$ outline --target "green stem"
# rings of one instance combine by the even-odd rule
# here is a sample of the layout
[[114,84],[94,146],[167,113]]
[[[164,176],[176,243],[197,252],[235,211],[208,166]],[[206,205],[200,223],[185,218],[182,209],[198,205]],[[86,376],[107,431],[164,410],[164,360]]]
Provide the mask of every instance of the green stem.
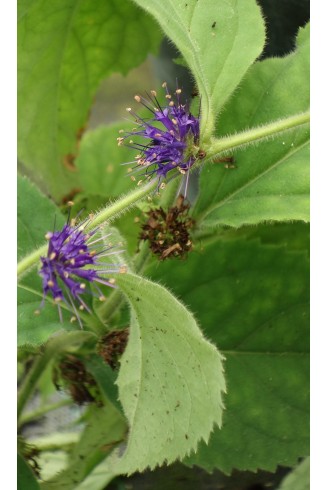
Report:
[[95,227],[106,221],[116,218],[126,212],[149,194],[155,189],[158,184],[157,178],[143,186],[135,189],[125,196],[123,196],[116,201],[110,204],[102,210],[93,218],[92,223],[92,227]]
[[38,357],[35,360],[26,377],[23,382],[18,395],[17,415],[19,420],[19,418],[26,403],[30,397],[36,384],[51,358],[44,353],[42,356],[42,354]]
[[254,142],[259,142],[275,135],[308,123],[310,120],[310,116],[309,112],[303,113],[291,116],[284,119],[278,120],[263,126],[257,127],[231,136],[227,136],[220,139],[212,139],[207,149],[205,148],[207,158],[214,158],[218,156],[222,153],[244,147]]
[[[102,305],[99,309],[98,313],[101,319],[108,324],[109,322],[117,312],[125,301],[125,298],[121,291],[117,289],[111,293],[109,297]],[[180,184],[180,179],[173,179],[163,193],[159,202],[159,206],[166,207],[170,206],[174,202],[177,192],[178,187]],[[139,252],[134,258],[134,271],[137,273],[141,273],[146,265],[150,254],[149,248],[147,242],[141,242],[139,248]]]
[[90,338],[91,334],[93,338],[94,335],[86,332],[76,331],[78,332],[72,332],[55,337],[48,342],[43,353],[36,357],[33,364],[22,383],[18,394],[17,413],[18,419],[20,419],[21,414],[26,403],[32,394],[37,383],[40,377],[46,368],[51,359],[59,352],[66,349],[73,344],[80,343]]
[[[98,310],[99,317],[108,325],[109,322],[117,312],[123,304],[125,302],[125,298],[122,292],[118,289],[114,290],[107,299]],[[134,269],[136,273],[140,273],[143,269],[146,264],[149,257],[149,248],[147,242],[140,243],[140,248],[139,252],[136,256],[134,262]]]
[[41,256],[46,255],[48,246],[48,244],[46,244],[32,252],[32,253],[20,260],[20,261],[17,266],[17,275],[20,276],[38,262]]
[[69,451],[75,444],[76,446],[77,440],[75,439],[70,442],[62,443],[51,443],[40,446],[36,444],[32,441],[39,451],[43,452],[64,451]]
[[[128,194],[111,203],[97,214],[92,221],[92,228],[93,228],[108,220],[113,220],[127,211],[143,198],[144,198],[154,190],[158,184],[158,182],[155,178],[154,180],[141,187],[135,189]],[[17,272],[18,276],[20,276],[37,263],[42,255],[47,254],[47,245],[44,245],[33,252],[24,258],[18,263]]]
[[34,420],[39,418],[52,411],[54,411],[58,409],[68,405],[72,405],[73,403],[72,399],[66,398],[55,403],[44,405],[30,412],[29,412],[21,417],[19,426],[21,426]]
[[147,242],[144,241],[140,243],[139,248],[139,253],[135,256],[134,261],[134,269],[136,273],[140,273],[143,271],[146,264],[150,256],[150,250]]
[[123,303],[123,296],[120,290],[116,289],[117,290],[113,291],[99,309],[98,312],[99,317],[108,325],[111,319],[116,313],[119,309]]
[[79,441],[79,435],[78,431],[73,433],[63,433],[60,435],[65,436],[58,440],[54,440],[51,435],[47,436],[43,436],[36,438],[30,441],[32,445],[36,447],[40,451],[54,451],[59,450],[66,451],[70,449],[74,445]]
[[174,202],[177,196],[178,188],[181,184],[181,178],[176,178],[170,182],[167,186],[164,192],[163,192],[159,201],[159,206],[165,208],[171,206]]

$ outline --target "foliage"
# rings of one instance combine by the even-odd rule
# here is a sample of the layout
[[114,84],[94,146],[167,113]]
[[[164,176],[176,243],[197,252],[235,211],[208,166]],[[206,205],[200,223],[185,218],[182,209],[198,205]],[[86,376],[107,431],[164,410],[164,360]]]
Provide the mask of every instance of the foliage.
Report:
[[280,490],[310,490],[310,458],[308,457],[303,460],[283,481]]
[[[51,409],[52,373],[67,365],[62,360],[70,358],[67,393],[74,396],[74,387],[91,383],[97,395],[78,401],[85,406],[74,419],[76,434],[72,439],[69,426],[60,441],[50,433],[46,442],[36,441],[41,476],[35,474],[25,454],[18,454],[19,488],[102,490],[113,478],[180,461],[186,466],[230,474],[234,469],[275,471],[277,464],[294,468],[300,458],[308,457],[308,335],[309,107],[309,24],[298,31],[294,51],[283,57],[260,59],[265,45],[265,21],[256,0],[145,0],[123,1],[57,0],[50,2],[19,0],[18,36],[19,88],[18,265],[19,280],[18,309],[19,386],[18,409],[20,428],[24,435],[24,420],[37,420]],[[118,132],[138,132],[137,141],[156,149],[156,141],[165,141],[165,129],[147,141],[147,114],[133,115],[137,123],[120,121],[90,129],[87,118],[100,82],[113,73],[127,74],[151,53],[156,56],[164,34],[178,48],[178,63],[190,70],[181,84],[194,82],[200,103],[200,135],[184,136],[178,169],[171,150],[169,179],[149,179],[136,186],[133,165],[144,165],[133,149],[120,144],[137,145]],[[61,302],[63,317],[60,322],[56,302],[48,296],[44,302],[39,272],[41,256],[54,260],[44,237],[66,224],[82,228],[86,238],[94,241],[99,283],[96,296],[82,281],[92,270],[78,267],[80,288],[89,293],[77,309],[70,267],[80,256],[66,257],[62,277],[68,302]],[[283,481],[281,488],[301,487],[308,459]],[[146,84],[145,93],[151,89],[154,104],[170,105],[172,86],[166,94]],[[155,230],[154,216],[164,216],[166,224],[179,219],[178,225],[144,235],[141,229]],[[185,111],[180,109],[178,122],[165,120],[183,132]],[[41,395],[35,414],[28,402],[38,391]],[[193,101],[191,122],[198,128],[197,104]],[[177,233],[188,228],[183,251]],[[161,146],[161,165],[165,165],[167,146]],[[165,116],[157,105],[157,121]],[[157,256],[150,253],[157,247],[162,251]],[[182,100],[191,96],[182,89]],[[172,144],[180,144],[177,132]],[[193,163],[190,172],[184,158]],[[173,98],[179,103],[180,92]]]
[[[208,445],[201,444],[196,455],[187,459],[186,464],[196,464],[210,470],[217,468],[230,473],[233,468],[254,470],[261,469],[274,470],[276,465],[293,465],[301,454],[308,455],[308,418],[309,414],[308,371],[309,340],[308,323],[308,285],[303,282],[303,278],[308,276],[308,261],[305,252],[289,252],[288,247],[265,245],[254,239],[246,240],[238,239],[222,243],[215,241],[200,254],[189,258],[188,263],[167,263],[153,272],[155,279],[160,277],[164,284],[174,288],[175,292],[192,308],[206,333],[216,344],[225,357],[226,374],[228,390],[225,402],[226,408],[222,430],[215,430]],[[196,276],[197,280],[190,288],[190,284]],[[284,400],[283,408],[280,400]]]

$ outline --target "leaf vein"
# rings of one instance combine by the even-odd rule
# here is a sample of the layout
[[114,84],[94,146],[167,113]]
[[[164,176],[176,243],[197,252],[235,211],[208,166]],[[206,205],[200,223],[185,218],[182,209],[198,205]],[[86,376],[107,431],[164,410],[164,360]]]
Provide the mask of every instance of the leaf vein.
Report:
[[[215,211],[221,207],[232,198],[237,195],[251,185],[269,173],[281,164],[283,163],[296,153],[300,151],[308,145],[308,140],[302,144],[292,150],[289,150],[284,156],[262,172],[258,174],[254,177],[245,182],[245,183],[233,192],[217,203],[209,207],[204,214],[203,219],[207,217],[211,212]],[[223,178],[218,190],[212,200],[215,201],[218,194],[221,188],[223,182]]]

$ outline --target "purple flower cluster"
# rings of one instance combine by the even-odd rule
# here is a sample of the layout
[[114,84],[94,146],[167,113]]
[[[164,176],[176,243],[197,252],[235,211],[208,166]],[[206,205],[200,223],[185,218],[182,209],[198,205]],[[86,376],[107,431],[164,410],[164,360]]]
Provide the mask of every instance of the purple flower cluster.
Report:
[[[166,90],[166,98],[169,104],[163,108],[158,101],[156,92],[152,90],[148,100],[138,95],[135,96],[135,100],[140,103],[152,113],[152,117],[148,119],[140,118],[130,107],[126,110],[133,115],[138,126],[134,131],[125,133],[125,136],[117,138],[119,146],[128,139],[128,145],[139,152],[135,161],[129,163],[135,163],[139,172],[141,166],[145,169],[144,176],[149,177],[156,175],[161,183],[170,171],[178,171],[184,175],[190,170],[197,158],[199,139],[199,118],[192,115],[189,111],[187,104],[182,104],[180,99],[181,89],[175,91],[174,100],[167,88],[167,83],[162,85]],[[137,136],[144,138],[148,141],[144,144],[130,139]]]
[[[49,242],[47,256],[41,258],[42,266],[39,271],[43,284],[43,305],[46,296],[50,294],[58,306],[61,322],[62,316],[60,304],[64,302],[75,314],[74,318],[81,322],[77,309],[91,311],[80,295],[87,294],[97,295],[101,301],[105,299],[100,288],[96,283],[100,283],[114,288],[115,279],[107,279],[101,275],[118,272],[125,272],[124,267],[114,264],[104,263],[99,260],[103,257],[117,253],[110,244],[109,248],[103,249],[103,241],[107,236],[95,236],[100,232],[99,228],[86,233],[85,230],[86,226],[85,222],[75,226],[73,221],[72,226],[67,223],[61,231],[49,232],[45,235]],[[93,292],[90,287],[91,283],[96,292]]]

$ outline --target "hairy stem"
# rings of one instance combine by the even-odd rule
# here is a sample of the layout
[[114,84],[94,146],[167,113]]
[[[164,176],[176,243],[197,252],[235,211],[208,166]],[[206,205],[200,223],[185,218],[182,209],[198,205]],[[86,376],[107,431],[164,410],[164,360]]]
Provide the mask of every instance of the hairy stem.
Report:
[[123,296],[120,290],[116,289],[110,295],[98,310],[98,314],[102,321],[108,325],[109,322],[112,318],[117,312],[123,304]]
[[275,135],[308,123],[309,123],[310,119],[309,111],[272,122],[266,125],[254,128],[243,132],[217,139],[213,138],[207,149],[205,148],[207,158],[214,158],[218,156],[222,153],[244,147],[249,145],[275,136]]
[[[101,319],[108,325],[109,322],[118,311],[125,302],[125,298],[122,292],[118,288],[112,292],[105,302],[102,305],[99,309],[98,313]],[[149,256],[149,248],[146,242],[140,244],[139,252],[136,256],[134,262],[134,272],[138,273],[142,272],[148,260]]]
[[32,253],[20,260],[20,261],[17,266],[17,273],[18,277],[22,276],[24,272],[28,271],[30,268],[38,262],[41,256],[46,255],[48,246],[48,244],[46,244],[32,252]]
[[92,223],[93,228],[97,226],[106,221],[116,218],[126,212],[149,194],[155,189],[158,184],[158,180],[155,179],[145,185],[135,189],[128,194],[119,198],[118,200],[110,204],[102,210],[93,218]]

